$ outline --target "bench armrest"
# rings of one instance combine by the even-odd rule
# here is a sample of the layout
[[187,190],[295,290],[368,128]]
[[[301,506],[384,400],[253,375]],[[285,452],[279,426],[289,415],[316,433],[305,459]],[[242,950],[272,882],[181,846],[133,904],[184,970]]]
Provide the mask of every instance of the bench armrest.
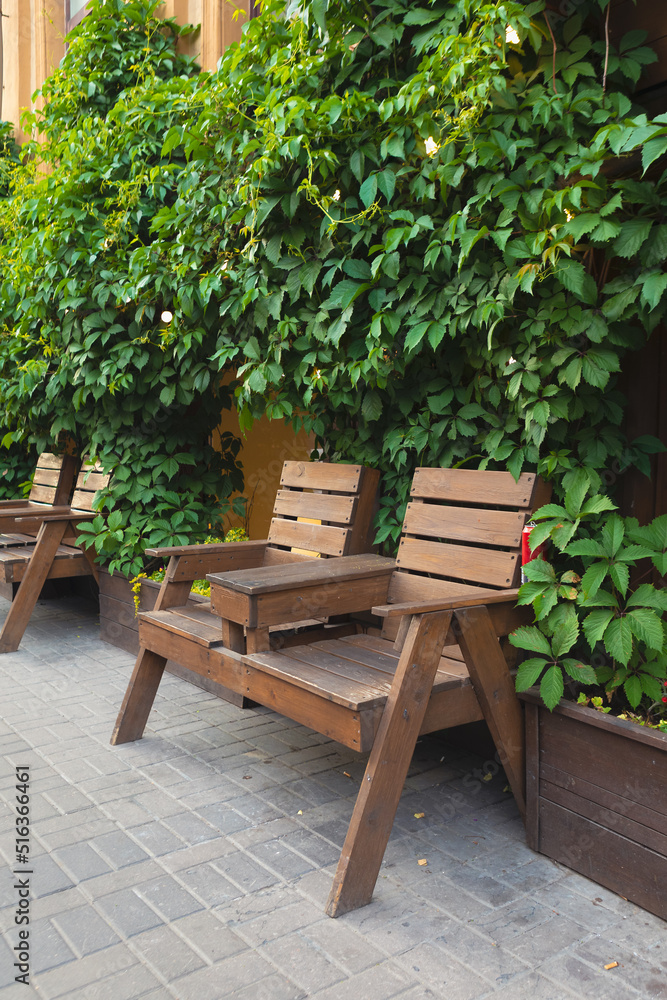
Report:
[[433,600],[417,602],[411,602],[374,606],[371,611],[379,617],[388,618],[469,607],[502,603],[515,603],[518,596],[518,589],[509,589],[504,591],[490,590],[471,590],[469,594],[457,595]]
[[253,628],[258,628],[367,610],[379,600],[386,600],[391,575],[396,566],[394,560],[374,555],[361,555],[324,559],[307,559],[303,562],[282,564],[227,574],[210,574],[212,610],[227,620]]
[[267,544],[266,540],[259,541],[204,544],[169,548],[149,549],[147,555],[169,559],[166,578],[169,583],[192,581],[205,578],[210,573],[238,571],[261,565]]

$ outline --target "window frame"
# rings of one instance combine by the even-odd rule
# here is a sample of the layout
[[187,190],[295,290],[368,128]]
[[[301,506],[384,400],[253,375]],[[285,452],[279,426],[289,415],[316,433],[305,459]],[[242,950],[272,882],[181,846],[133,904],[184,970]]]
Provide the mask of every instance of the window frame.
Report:
[[64,0],[65,10],[65,30],[67,34],[82,21],[85,16],[89,13],[88,4],[88,0],[84,4],[82,8],[77,13],[72,16],[70,14],[71,0]]

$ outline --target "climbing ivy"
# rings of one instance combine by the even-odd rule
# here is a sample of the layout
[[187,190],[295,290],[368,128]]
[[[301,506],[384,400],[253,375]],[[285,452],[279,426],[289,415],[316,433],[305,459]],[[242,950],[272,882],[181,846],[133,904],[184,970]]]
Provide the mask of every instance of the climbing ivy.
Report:
[[208,363],[216,344],[216,316],[200,313],[171,325],[167,311],[177,281],[169,264],[152,251],[151,220],[172,201],[185,163],[182,148],[162,154],[163,139],[175,119],[196,105],[199,77],[193,60],[178,53],[177,40],[190,30],[156,16],[159,0],[92,0],[89,14],[70,35],[63,63],[42,87],[43,108],[25,119],[36,140],[24,147],[24,166],[13,171],[13,194],[0,203],[0,403],[4,412],[4,447],[23,441],[40,450],[73,438],[81,453],[98,458],[114,475],[102,505],[112,516],[96,521],[95,545],[104,561],[138,572],[144,546],[188,542],[208,534],[226,496],[242,486],[237,440],[226,434],[219,452],[209,444],[209,436],[232,401],[231,389]]

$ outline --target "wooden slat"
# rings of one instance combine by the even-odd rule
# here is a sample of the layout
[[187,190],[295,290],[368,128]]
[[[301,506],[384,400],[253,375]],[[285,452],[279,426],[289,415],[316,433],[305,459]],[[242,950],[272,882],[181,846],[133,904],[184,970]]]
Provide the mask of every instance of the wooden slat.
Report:
[[39,467],[35,469],[35,471],[33,478],[33,485],[36,485],[50,487],[56,487],[60,478],[60,468],[54,469],[40,469]]
[[496,546],[519,547],[521,540],[521,532],[528,518],[528,514],[506,511],[443,506],[427,503],[408,503],[402,531],[406,534]]
[[543,773],[540,786],[542,798],[551,801],[598,823],[607,829],[612,830],[667,857],[667,835],[665,831],[664,817],[644,807],[639,807],[629,799],[624,800],[611,794],[605,802],[601,803],[597,787],[588,782],[577,782],[576,786],[567,787],[561,775],[557,775],[559,781],[555,784],[547,780]]
[[55,502],[57,488],[38,484],[31,487],[29,498],[30,502],[36,502],[40,503],[51,504]]
[[62,456],[57,456],[51,453],[45,452],[40,455],[37,461],[36,466],[37,469],[42,469],[57,470],[59,471],[62,465]]
[[337,463],[322,463],[316,462],[310,463],[289,461],[284,464],[280,482],[280,486],[302,489],[316,489],[346,493],[357,493],[359,486],[363,467],[359,465],[345,465]]
[[349,529],[345,528],[272,518],[269,533],[269,544],[303,549],[332,556],[343,556],[349,535]]
[[609,831],[593,821],[581,817],[561,806],[542,799],[539,851],[582,874],[586,877],[634,902],[667,920],[667,896],[664,891],[667,880],[667,858],[620,835]]
[[352,749],[364,752],[370,748],[378,721],[377,715],[382,710],[375,708],[359,713],[352,711],[347,707],[334,701],[325,701],[318,695],[295,685],[288,679],[276,676],[248,664],[245,673],[245,686],[242,692],[249,698]]
[[299,563],[301,564],[317,557],[318,553],[314,553],[310,556],[298,551],[292,552],[291,550],[275,548],[267,545],[264,555],[263,566],[284,566],[290,564]]
[[[139,627],[141,636],[142,622],[146,621],[153,625],[163,628],[169,632],[208,648],[217,645],[222,645],[222,634],[220,626],[214,627],[205,622],[196,620],[189,614],[181,614],[186,609],[179,608],[163,611],[143,612],[139,619],[140,623]],[[191,612],[188,607],[187,612]]]
[[[363,608],[367,609],[386,600],[389,574],[360,579],[354,579],[343,583],[317,584],[311,587],[303,587],[299,593],[293,591],[268,593],[246,599],[249,603],[247,620],[242,622],[251,627],[262,627],[300,621],[307,618],[320,618],[356,612]],[[218,606],[214,596],[213,605],[217,611]]]
[[510,472],[502,472],[459,469],[435,469],[422,467],[415,470],[411,491],[412,498],[431,499],[454,502],[528,508],[531,503],[536,477],[533,473],[523,473],[517,483]]
[[263,545],[257,547],[250,545],[245,549],[240,547],[246,543],[238,543],[238,547],[233,550],[226,551],[226,546],[222,547],[214,546],[217,551],[209,552],[209,546],[205,545],[198,546],[196,554],[179,556],[176,565],[169,567],[170,580],[174,581],[204,579],[209,573],[240,571],[261,565],[264,549]]
[[[332,702],[354,712],[382,704],[386,698],[386,693],[380,691],[377,687],[331,671],[324,667],[298,659],[295,654],[305,655],[303,647],[293,647],[288,652],[274,651],[259,653],[244,657],[244,664],[257,670],[264,672],[314,694],[327,703]],[[326,655],[311,658],[326,662]],[[248,695],[253,697],[249,690]]]
[[385,576],[391,572],[395,565],[394,560],[372,554],[365,554],[328,561],[312,560],[302,560],[296,565],[277,567],[260,567],[236,571],[231,574],[224,572],[211,573],[207,577],[212,585],[223,586],[227,589],[250,595],[254,595],[287,590],[311,586],[315,584],[325,585],[334,582],[338,583],[356,579],[364,579],[375,576]]
[[490,586],[509,587],[513,581],[518,553],[499,550],[482,549],[471,546],[455,545],[411,538],[402,538],[396,561],[399,568],[463,580],[470,580]]
[[278,490],[273,511],[274,515],[282,516],[311,518],[341,525],[348,525],[353,520],[357,502],[357,496],[340,496],[333,494],[300,492],[295,490]]
[[93,501],[97,491],[89,491],[76,489],[72,498],[71,506],[74,511],[91,512],[93,509]]

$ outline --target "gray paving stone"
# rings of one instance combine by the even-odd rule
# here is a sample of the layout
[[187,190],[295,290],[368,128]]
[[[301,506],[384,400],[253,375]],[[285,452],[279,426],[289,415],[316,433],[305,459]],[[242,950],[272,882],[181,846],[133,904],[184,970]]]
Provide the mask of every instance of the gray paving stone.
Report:
[[118,929],[124,937],[130,937],[141,932],[152,928],[164,922],[162,918],[130,889],[124,889],[101,898],[96,902],[99,908],[114,927]]
[[271,885],[277,881],[277,877],[247,856],[241,852],[236,852],[214,862],[213,867],[245,892],[253,892]]
[[97,913],[89,907],[81,907],[67,912],[63,912],[52,918],[52,921],[66,941],[80,955],[87,955],[120,942],[119,937],[103,919]]
[[303,928],[301,935],[307,940],[314,943],[328,959],[344,969],[348,975],[354,975],[383,962],[386,957],[379,949],[363,938],[360,934],[339,920],[333,920],[325,917],[313,924],[312,923]]
[[132,939],[132,945],[142,959],[146,961],[153,971],[157,971],[170,982],[178,977],[189,974],[204,966],[206,962],[170,927],[163,925],[146,931]]
[[281,901],[277,892],[274,897],[276,903],[269,911],[254,918],[240,923],[238,930],[240,936],[254,946],[260,946],[298,930],[309,927],[318,923],[322,920],[322,911],[306,901],[301,900],[287,905],[280,905]]
[[216,830],[224,834],[231,834],[247,828],[250,822],[247,816],[241,815],[228,801],[221,803],[217,802],[198,808],[197,812]]
[[91,843],[96,851],[115,868],[122,868],[145,860],[149,857],[144,850],[140,847],[125,833],[119,830],[94,838]]
[[92,878],[112,870],[109,864],[95,851],[87,843],[81,843],[59,849],[53,852],[53,858],[78,881]]
[[[411,978],[402,970],[389,961],[385,961],[325,990],[318,992],[316,1000],[390,1000],[394,997],[398,997],[402,1000],[412,997],[412,991],[406,993],[406,988]],[[423,1000],[434,998],[434,993],[423,994]],[[416,995],[412,1000],[417,1000]]]
[[416,975],[420,981],[438,993],[455,997],[459,1000],[473,1000],[489,992],[489,983],[433,944],[426,942],[396,957],[393,961],[410,975]]
[[247,950],[247,945],[235,932],[226,925],[227,921],[225,917],[226,911],[221,911],[220,918],[208,909],[190,915],[172,923],[171,927],[189,946],[204,958],[206,962],[215,963]]
[[250,984],[234,992],[234,1000],[305,1000],[307,994],[299,987],[284,977],[276,973],[266,978]]
[[293,932],[268,943],[260,948],[259,952],[273,964],[284,976],[311,995],[346,978],[344,971],[325,956],[316,947],[297,932]]
[[247,988],[258,981],[267,979],[274,974],[274,970],[270,964],[258,954],[251,952],[244,953],[225,959],[214,966],[199,970],[190,975],[175,980],[171,985],[180,1000],[223,1000],[234,995],[235,991]]
[[202,843],[217,837],[218,831],[196,815],[186,812],[180,813],[163,817],[164,823],[177,835],[190,844]]
[[284,879],[289,879],[301,875],[313,868],[313,863],[292,851],[282,840],[273,840],[252,846],[249,853],[264,865],[276,872]]
[[243,889],[235,885],[209,864],[201,864],[197,866],[180,871],[178,875],[188,888],[203,900],[207,905],[212,907],[219,906],[237,897],[243,893]]
[[197,911],[202,909],[202,904],[176,881],[174,877],[166,876],[161,879],[141,885],[136,891],[143,898],[162,915],[167,922]]
[[69,997],[77,990],[110,976],[118,975],[123,971],[138,964],[135,957],[125,945],[117,945],[105,950],[35,976],[34,983],[40,995],[48,1000],[64,996]]
[[131,835],[140,845],[143,850],[152,855],[159,856],[167,854],[184,847],[185,842],[160,822],[154,820],[146,824],[131,827]]
[[31,877],[31,889],[36,899],[72,887],[74,883],[53,858],[47,855],[41,855],[33,860],[34,873]]

